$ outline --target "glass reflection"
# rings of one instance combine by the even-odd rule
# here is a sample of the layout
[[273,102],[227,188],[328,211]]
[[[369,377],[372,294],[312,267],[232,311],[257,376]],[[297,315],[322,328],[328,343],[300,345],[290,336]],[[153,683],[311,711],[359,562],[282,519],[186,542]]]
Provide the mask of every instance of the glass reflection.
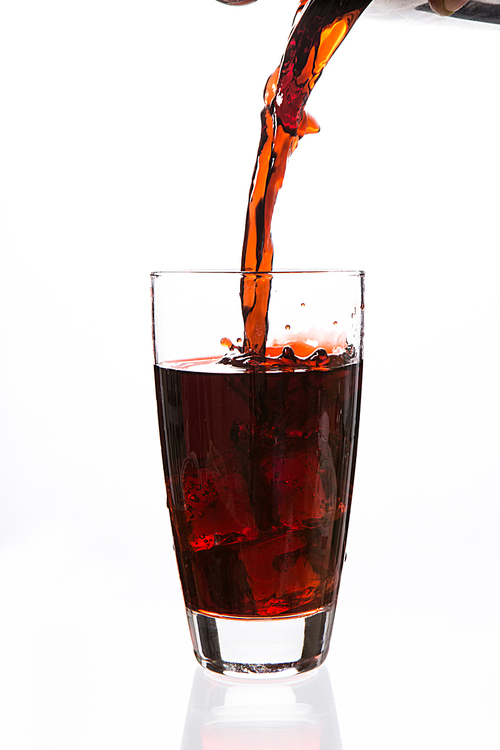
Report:
[[309,675],[287,679],[276,678],[269,680],[219,677],[199,668],[195,671],[187,714],[181,750],[292,750],[343,750],[328,669],[322,667]]

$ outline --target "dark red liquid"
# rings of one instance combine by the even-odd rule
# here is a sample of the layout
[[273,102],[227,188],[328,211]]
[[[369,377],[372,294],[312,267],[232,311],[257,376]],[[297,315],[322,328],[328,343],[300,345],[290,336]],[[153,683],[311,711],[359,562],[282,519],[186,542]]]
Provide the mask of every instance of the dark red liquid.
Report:
[[355,362],[340,367],[303,371],[234,370],[226,365],[214,372],[156,366],[155,372],[160,429],[168,501],[179,568],[186,604],[193,611],[236,616],[273,616],[302,614],[335,604],[344,555],[354,474],[361,385],[361,363]]

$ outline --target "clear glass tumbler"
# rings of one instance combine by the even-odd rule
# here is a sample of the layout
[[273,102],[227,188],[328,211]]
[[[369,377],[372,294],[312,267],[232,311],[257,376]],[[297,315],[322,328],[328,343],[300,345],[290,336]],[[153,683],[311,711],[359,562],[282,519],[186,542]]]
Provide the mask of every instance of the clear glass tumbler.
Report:
[[[152,273],[153,319],[156,391],[167,497],[178,564],[195,655],[201,665],[218,673],[295,674],[319,666],[327,655],[344,558],[355,467],[363,361],[364,274],[360,271],[303,271],[253,275],[239,272],[189,272]],[[245,340],[241,299],[254,282],[268,290],[265,357],[241,352]]]

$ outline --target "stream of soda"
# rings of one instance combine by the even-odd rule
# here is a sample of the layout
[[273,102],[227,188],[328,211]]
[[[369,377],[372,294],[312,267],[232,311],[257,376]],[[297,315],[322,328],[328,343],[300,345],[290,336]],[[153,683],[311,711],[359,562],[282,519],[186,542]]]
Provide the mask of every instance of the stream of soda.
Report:
[[242,254],[241,269],[245,273],[241,286],[241,297],[244,326],[243,352],[265,357],[268,325],[268,309],[273,267],[273,245],[271,235],[271,221],[278,192],[282,185],[288,159],[304,135],[319,132],[319,126],[315,119],[305,112],[305,106],[312,90],[329,60],[371,0],[300,0],[286,48],[279,66],[268,79],[264,94],[264,108],[261,114],[261,134],[257,157],[250,189]]

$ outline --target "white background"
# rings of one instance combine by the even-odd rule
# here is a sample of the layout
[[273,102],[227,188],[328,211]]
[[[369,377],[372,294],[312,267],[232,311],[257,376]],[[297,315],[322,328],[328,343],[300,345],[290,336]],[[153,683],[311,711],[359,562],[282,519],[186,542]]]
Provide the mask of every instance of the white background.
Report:
[[[180,748],[194,668],[168,526],[155,408],[150,334],[149,271],[170,268],[238,268],[247,194],[258,140],[262,89],[281,54],[295,7],[293,0],[264,0],[245,8],[228,8],[212,0],[89,0],[3,1],[0,5],[0,514],[0,743],[5,750]],[[322,124],[321,134],[305,138],[293,158],[277,208],[274,229],[277,267],[361,267],[367,271],[365,385],[355,502],[340,604],[328,663],[344,750],[497,747],[500,739],[499,487],[498,298],[500,123],[498,83],[500,32],[496,26],[426,19],[418,23],[362,19],[334,58],[307,107]],[[183,750],[198,750],[200,743],[186,739]]]

